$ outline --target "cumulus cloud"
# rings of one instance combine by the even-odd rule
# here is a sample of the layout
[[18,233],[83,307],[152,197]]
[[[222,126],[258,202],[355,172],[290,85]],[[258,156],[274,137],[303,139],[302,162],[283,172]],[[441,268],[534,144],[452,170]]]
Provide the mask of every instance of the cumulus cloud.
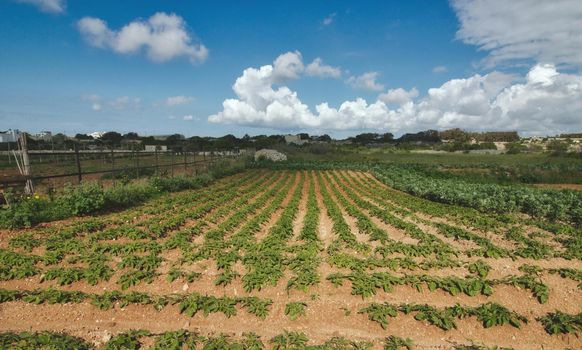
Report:
[[297,51],[292,52],[288,52],[278,56],[274,62],[273,78],[277,81],[283,81],[291,79],[297,79],[304,69],[301,52]]
[[[531,68],[525,78],[494,71],[484,75],[477,74],[467,78],[450,80],[438,87],[429,89],[425,96],[414,101],[418,94],[417,90],[392,89],[380,95],[377,101],[370,103],[361,98],[341,103],[337,109],[324,102],[316,105],[314,112],[298,98],[298,94],[285,86],[275,86],[273,65],[266,65],[259,68],[247,68],[234,84],[233,89],[238,98],[224,100],[222,111],[208,117],[208,121],[215,123],[225,123],[259,127],[268,127],[281,130],[354,130],[371,129],[380,131],[401,132],[432,128],[442,129],[460,127],[475,130],[501,130],[514,129],[527,134],[542,134],[582,129],[582,76],[562,73],[552,64],[538,64]],[[390,108],[389,104],[398,104],[398,108]]]
[[466,43],[478,46],[480,50],[486,51],[490,54],[485,60],[485,65],[492,66],[504,62],[535,61],[578,66],[582,66],[582,26],[579,21],[582,16],[582,5],[580,0],[514,0],[510,1],[502,0],[451,0],[452,7],[455,11],[460,22],[460,27],[456,37]]
[[359,89],[371,91],[381,91],[384,89],[384,85],[377,82],[376,80],[379,74],[378,72],[368,72],[358,76],[350,76],[345,82],[354,88]]
[[176,96],[168,97],[165,102],[167,106],[174,106],[188,104],[194,101],[195,99],[194,97],[186,96],[178,95],[180,96]]
[[322,59],[318,57],[305,68],[305,73],[309,76],[315,76],[325,78],[336,78],[336,79],[341,77],[341,68],[333,67],[328,65],[324,65]]
[[412,88],[411,90],[407,91],[401,88],[391,89],[386,92],[379,95],[377,99],[387,104],[395,104],[402,105],[408,102],[417,97],[418,97],[419,93],[416,88]]
[[323,19],[322,22],[322,23],[324,26],[328,26],[332,24],[333,23],[335,19],[336,13],[333,13]]
[[30,4],[38,8],[40,11],[48,13],[64,13],[66,6],[66,0],[16,0],[20,3]]
[[435,73],[443,73],[448,71],[447,67],[442,65],[441,65],[433,68],[432,72]]
[[146,20],[135,20],[117,31],[110,29],[105,21],[92,17],[85,17],[78,21],[77,25],[79,30],[87,42],[92,46],[104,49],[109,49],[121,54],[133,54],[144,50],[149,58],[155,62],[165,62],[180,57],[187,57],[191,63],[197,63],[205,61],[208,56],[208,50],[203,44],[196,42],[188,31],[186,22],[179,16],[162,12],[158,12]]

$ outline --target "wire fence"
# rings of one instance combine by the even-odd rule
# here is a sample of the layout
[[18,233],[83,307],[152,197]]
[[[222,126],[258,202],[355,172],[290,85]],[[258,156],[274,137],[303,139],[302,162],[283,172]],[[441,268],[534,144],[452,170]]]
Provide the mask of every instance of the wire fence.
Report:
[[95,180],[112,181],[137,178],[154,175],[173,176],[179,174],[195,175],[204,172],[221,161],[236,159],[246,154],[237,150],[229,151],[216,151],[196,152],[174,151],[112,150],[27,150],[30,166],[30,175],[26,176],[20,174],[14,155],[14,151],[0,151],[0,184],[4,190],[24,185],[29,178],[35,185],[50,188],[57,188],[67,183],[79,183],[86,180]]

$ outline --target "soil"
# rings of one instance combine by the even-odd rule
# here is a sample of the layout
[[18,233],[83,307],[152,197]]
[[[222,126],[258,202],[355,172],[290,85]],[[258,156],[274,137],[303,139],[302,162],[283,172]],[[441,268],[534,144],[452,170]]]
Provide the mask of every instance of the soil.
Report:
[[[286,290],[287,280],[294,275],[288,269],[275,286],[270,285],[250,293],[245,292],[240,277],[227,286],[216,286],[214,282],[219,272],[213,258],[179,266],[182,270],[199,272],[203,275],[189,284],[181,279],[169,283],[165,275],[171,266],[178,265],[183,253],[179,249],[162,251],[160,255],[164,260],[157,270],[160,275],[150,284],[141,282],[125,292],[138,291],[157,295],[198,293],[219,296],[254,296],[273,299],[268,316],[263,320],[238,307],[236,315],[229,318],[219,313],[212,313],[206,317],[201,313],[191,317],[178,313],[178,305],[169,305],[157,312],[153,306],[130,304],[124,308],[116,307],[106,311],[100,310],[88,302],[49,305],[45,304],[37,305],[21,301],[0,303],[0,331],[47,331],[64,332],[87,340],[101,348],[104,342],[113,335],[132,329],[146,329],[154,333],[185,329],[205,335],[225,333],[237,338],[245,332],[256,332],[267,346],[269,339],[287,330],[304,332],[310,338],[310,344],[320,344],[335,336],[342,336],[352,340],[373,342],[374,348],[381,349],[385,338],[392,335],[411,339],[416,349],[451,349],[460,344],[478,344],[525,349],[582,349],[582,339],[574,334],[549,336],[536,318],[557,310],[572,314],[582,313],[582,292],[577,286],[577,282],[544,272],[539,279],[549,287],[550,295],[547,303],[541,305],[529,291],[506,285],[495,285],[491,296],[451,295],[440,290],[429,292],[425,287],[421,292],[410,286],[397,286],[388,294],[379,288],[374,296],[364,298],[352,294],[351,282],[345,281],[341,287],[335,287],[325,278],[333,272],[350,273],[329,264],[326,249],[320,252],[321,262],[317,268],[321,282],[306,291]],[[529,322],[518,329],[509,325],[486,328],[474,317],[456,321],[457,329],[444,331],[423,321],[416,321],[413,315],[400,314],[395,318],[390,318],[386,330],[358,311],[373,302],[428,304],[437,307],[460,305],[475,306],[488,302],[496,302],[528,318]],[[95,293],[121,289],[116,282],[123,271],[116,271],[111,280],[92,286],[83,281],[60,287],[53,281],[41,282],[40,275],[20,280],[0,281],[0,288],[22,290],[53,287],[65,290]],[[566,267],[582,270],[582,261],[552,258],[543,260],[519,259],[491,259],[479,258],[492,267],[488,278],[500,278],[511,275],[522,275],[518,268],[524,264],[538,265],[544,269]],[[300,184],[298,171],[292,179],[293,184],[283,203],[255,237],[259,241],[266,235],[290,200],[294,189],[300,186],[302,191],[298,214],[294,221],[293,237],[287,245],[295,245],[307,211],[308,178],[316,173],[306,172],[305,182]],[[319,236],[325,249],[337,238],[333,232],[333,223],[326,211],[321,194],[321,183],[316,179],[314,183],[320,215],[318,230]],[[462,267],[428,270],[399,270],[393,274],[426,274],[438,276],[467,276],[466,264],[479,259],[459,255]],[[418,243],[402,231],[383,223],[363,210],[372,223],[388,233],[390,238],[412,244]],[[293,300],[307,302],[307,314],[292,322],[284,313],[285,305]],[[473,242],[453,241],[437,233],[429,226],[410,220],[422,230],[438,237],[462,251],[474,248]],[[355,225],[355,219],[347,214],[344,207],[336,200],[351,230],[362,243],[373,244],[367,236],[359,233]],[[39,227],[27,230],[0,232],[0,247],[8,249],[9,238],[24,232],[37,232]],[[495,243],[508,248],[514,246],[495,233],[471,231],[491,239]],[[57,228],[70,225],[71,220],[43,225]],[[245,267],[238,261],[233,268],[241,274],[245,273]],[[335,199],[330,187],[336,185],[334,181],[323,180],[330,194]],[[424,220],[441,223],[442,218],[431,218],[415,213]],[[366,173],[346,172],[347,176],[368,177]],[[154,340],[146,339],[142,348],[148,349]],[[202,218],[187,225],[192,225],[208,218],[214,210]],[[33,253],[42,254],[44,248],[38,247]],[[113,258],[109,266],[115,269],[117,264]],[[340,193],[352,203],[341,188]],[[352,187],[353,182],[341,182]],[[122,213],[106,215],[112,218]],[[12,249],[17,252],[30,254],[18,249]],[[192,208],[202,203],[191,203]],[[375,186],[385,186],[376,181]],[[126,242],[125,237],[117,242]]]

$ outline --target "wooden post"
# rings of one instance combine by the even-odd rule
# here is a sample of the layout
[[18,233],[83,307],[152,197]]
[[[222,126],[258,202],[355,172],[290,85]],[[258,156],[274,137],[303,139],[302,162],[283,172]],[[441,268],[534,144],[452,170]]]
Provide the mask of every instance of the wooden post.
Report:
[[156,170],[156,174],[159,175],[159,165],[158,150],[156,145],[155,152],[155,158]]
[[136,150],[138,151],[134,151],[136,152],[134,153],[136,157],[135,156],[136,166],[136,170],[137,178],[139,178],[140,171],[139,164],[139,150]]
[[187,156],[186,151],[187,150],[183,149],[184,163],[184,170],[186,174],[187,171]]
[[171,175],[173,178],[174,174],[174,163],[175,151],[172,150],[171,153]]
[[30,162],[27,145],[27,134],[22,132],[19,136],[20,145],[22,154],[23,169],[23,173],[27,178],[25,189],[25,194],[32,194],[34,191],[32,180],[29,178],[31,174]]
[[112,147],[111,152],[111,161],[112,167],[111,165],[113,173],[114,174],[115,172],[115,160],[114,151]]
[[78,183],[81,183],[82,179],[81,164],[80,162],[79,151],[78,145],[75,142],[75,157],[77,168],[78,179]]

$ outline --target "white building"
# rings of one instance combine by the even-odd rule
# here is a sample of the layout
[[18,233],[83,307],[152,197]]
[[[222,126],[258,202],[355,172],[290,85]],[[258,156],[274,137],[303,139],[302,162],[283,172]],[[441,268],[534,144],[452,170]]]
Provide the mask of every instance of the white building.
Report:
[[41,140],[46,141],[50,141],[52,138],[52,132],[50,131],[41,131],[43,132],[36,133],[31,135],[31,138],[38,141]]
[[287,144],[291,144],[302,145],[309,142],[306,140],[301,139],[300,135],[296,135],[286,134],[288,135],[284,135],[285,141]]
[[156,150],[159,151],[166,152],[167,150],[167,146],[165,145],[145,145],[145,151],[148,152],[155,152]]
[[9,129],[9,130],[1,132],[0,133],[0,143],[11,142],[16,142],[18,139],[20,133],[17,129],[11,130],[13,129]]
[[95,139],[99,139],[106,133],[104,132],[99,132],[95,131],[97,132],[93,132],[89,134],[87,134]]

